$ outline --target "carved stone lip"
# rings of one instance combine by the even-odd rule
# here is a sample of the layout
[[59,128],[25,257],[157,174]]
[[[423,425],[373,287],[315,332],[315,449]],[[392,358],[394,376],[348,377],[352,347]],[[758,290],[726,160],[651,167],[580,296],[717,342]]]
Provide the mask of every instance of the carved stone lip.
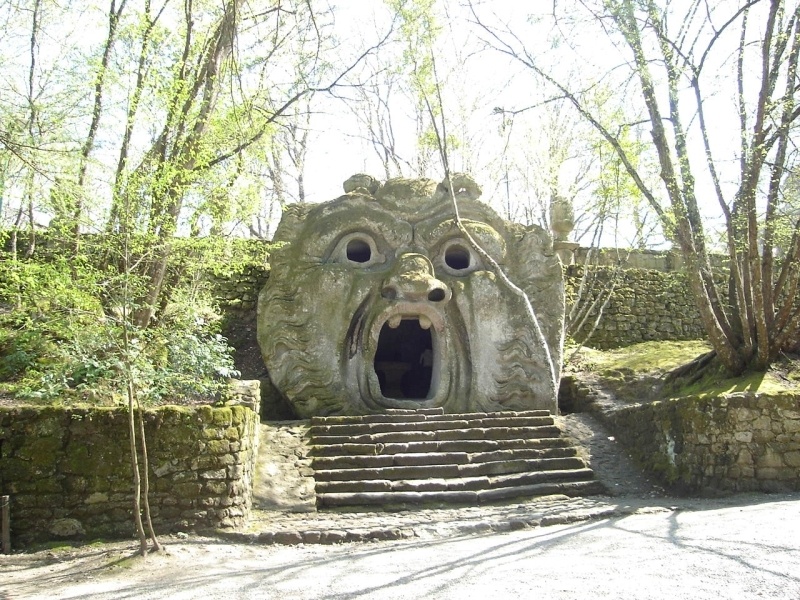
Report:
[[[361,358],[359,362],[359,385],[364,400],[374,408],[430,408],[442,406],[448,400],[451,385],[449,332],[446,327],[446,320],[444,314],[431,305],[417,302],[399,302],[390,306],[376,315],[369,326],[365,327]],[[373,365],[382,328],[391,320],[399,318],[403,320],[428,320],[430,324],[433,358],[431,385],[428,399],[407,399],[387,398],[382,394],[380,384]]]

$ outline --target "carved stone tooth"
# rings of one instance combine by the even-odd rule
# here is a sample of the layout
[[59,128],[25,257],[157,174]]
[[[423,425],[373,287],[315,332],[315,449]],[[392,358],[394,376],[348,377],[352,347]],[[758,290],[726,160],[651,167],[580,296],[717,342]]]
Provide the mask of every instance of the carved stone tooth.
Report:
[[402,315],[394,315],[388,320],[388,324],[390,328],[395,329],[399,326],[402,319]]
[[430,319],[426,316],[420,315],[419,318],[419,323],[421,328],[426,330],[430,328],[432,323],[431,323]]

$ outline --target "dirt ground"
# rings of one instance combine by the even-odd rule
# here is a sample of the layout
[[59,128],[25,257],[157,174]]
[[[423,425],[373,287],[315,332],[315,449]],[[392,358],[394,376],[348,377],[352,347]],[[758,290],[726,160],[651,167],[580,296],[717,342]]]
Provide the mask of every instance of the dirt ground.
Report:
[[185,598],[397,599],[436,598],[447,599],[545,597],[552,599],[580,598],[671,599],[766,598],[795,599],[800,597],[800,494],[777,496],[749,495],[723,499],[697,499],[635,512],[629,516],[493,534],[326,546],[267,546],[227,543],[219,539],[190,536],[165,537],[166,551],[143,558],[134,556],[135,544],[123,542],[0,557],[0,600],[54,599]]

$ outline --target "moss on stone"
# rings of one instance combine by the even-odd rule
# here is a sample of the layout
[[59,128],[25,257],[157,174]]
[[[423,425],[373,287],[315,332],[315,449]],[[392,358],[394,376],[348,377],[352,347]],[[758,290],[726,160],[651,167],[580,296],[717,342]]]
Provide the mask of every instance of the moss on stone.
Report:
[[[48,536],[48,524],[55,519],[74,518],[80,520],[93,536],[108,530],[110,535],[130,534],[131,479],[126,411],[118,408],[98,409],[46,408],[26,407],[0,410],[3,440],[0,479],[5,482],[7,492],[15,496],[13,511],[15,545]],[[249,454],[231,454],[231,440],[241,449],[241,435],[252,435],[258,417],[251,410],[240,407],[216,409],[209,407],[160,407],[145,412],[145,423],[151,456],[151,499],[157,516],[162,505],[179,507],[172,517],[163,516],[168,524],[180,519],[191,526],[199,524],[214,525],[223,517],[210,514],[195,514],[199,500],[221,500],[209,495],[213,490],[221,490],[232,465],[248,459]],[[230,499],[227,486],[224,495],[227,500],[245,503],[249,501],[246,497]],[[169,463],[171,468],[156,475],[157,466]],[[203,485],[208,479],[215,482],[204,490]],[[211,425],[217,419],[221,424]]]
[[214,414],[214,409],[210,406],[205,405],[198,407],[196,413],[201,422],[205,424],[209,424],[213,422]]
[[212,409],[212,423],[215,425],[219,425],[230,426],[233,421],[233,412],[231,407],[216,407]]
[[19,457],[32,463],[32,468],[36,470],[46,469],[51,470],[54,468],[54,457],[60,453],[62,443],[60,437],[44,437],[40,438],[29,439],[27,442],[17,453]]

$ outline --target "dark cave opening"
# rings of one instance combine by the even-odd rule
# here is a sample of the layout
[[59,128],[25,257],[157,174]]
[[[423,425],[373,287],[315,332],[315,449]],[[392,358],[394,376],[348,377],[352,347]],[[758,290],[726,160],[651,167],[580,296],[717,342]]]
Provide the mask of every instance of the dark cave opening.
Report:
[[381,392],[385,398],[416,400],[429,398],[431,390],[433,363],[433,342],[431,330],[422,328],[417,318],[402,319],[397,328],[391,328],[386,322],[380,333],[374,364],[374,368],[380,383]]

